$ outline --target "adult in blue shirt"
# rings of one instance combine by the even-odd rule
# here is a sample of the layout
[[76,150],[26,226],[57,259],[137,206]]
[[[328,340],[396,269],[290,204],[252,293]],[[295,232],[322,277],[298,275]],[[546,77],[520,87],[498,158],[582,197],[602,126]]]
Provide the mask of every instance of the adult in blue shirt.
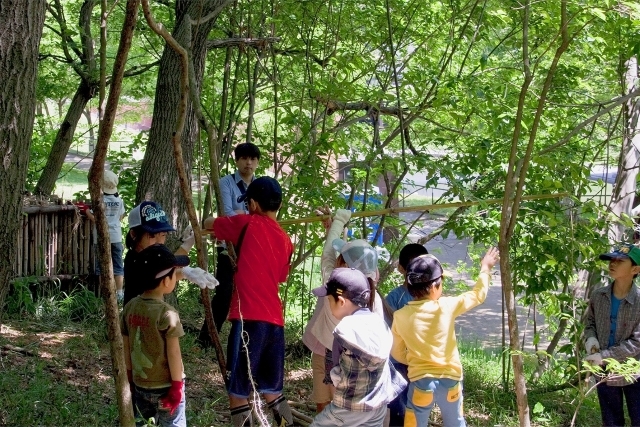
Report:
[[[248,214],[249,212],[244,200],[239,200],[255,177],[255,172],[258,166],[261,154],[259,149],[254,143],[241,143],[235,147],[234,152],[236,171],[220,179],[221,196],[223,204],[224,216]],[[219,282],[211,302],[212,311],[215,325],[219,333],[228,315],[233,287],[233,279],[234,271],[225,245],[221,244],[216,249],[218,254],[217,259],[216,278]],[[201,329],[198,339],[199,344],[205,349],[212,345],[205,323]]]

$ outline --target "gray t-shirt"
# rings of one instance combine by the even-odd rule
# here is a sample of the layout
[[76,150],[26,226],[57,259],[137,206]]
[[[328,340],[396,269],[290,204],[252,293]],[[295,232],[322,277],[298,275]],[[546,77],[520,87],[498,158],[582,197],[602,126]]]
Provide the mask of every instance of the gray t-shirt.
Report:
[[111,243],[117,243],[122,242],[121,218],[125,213],[125,209],[123,200],[115,195],[105,194],[103,196],[103,202],[105,206],[105,214],[109,229],[109,237]]

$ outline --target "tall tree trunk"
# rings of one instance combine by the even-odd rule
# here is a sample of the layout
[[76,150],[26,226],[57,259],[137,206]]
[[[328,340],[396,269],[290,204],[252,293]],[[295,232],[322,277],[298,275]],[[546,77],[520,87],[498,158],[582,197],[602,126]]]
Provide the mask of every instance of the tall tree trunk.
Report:
[[66,156],[71,146],[76,127],[83,114],[85,107],[94,94],[96,86],[92,86],[82,79],[81,82],[73,98],[62,123],[57,133],[50,152],[47,162],[37,183],[34,192],[37,194],[49,195],[53,192],[56,181],[60,172]]
[[[149,133],[149,140],[142,163],[136,194],[136,203],[150,198],[160,203],[169,217],[172,224],[180,229],[188,223],[186,203],[182,197],[173,152],[172,139],[179,113],[181,64],[179,56],[166,44],[159,67],[155,96],[152,124]],[[179,44],[190,52],[193,63],[197,94],[200,91],[207,49],[207,38],[215,22],[215,18],[206,19],[194,25],[194,21],[207,16],[216,11],[220,11],[226,0],[207,0],[195,2],[184,0],[179,0],[176,4],[176,24],[172,34]],[[193,162],[193,149],[199,134],[199,125],[195,116],[191,100],[187,103],[187,115],[182,141],[182,148],[185,168],[188,173],[188,179],[191,180],[191,166]]]
[[0,41],[0,74],[3,80],[3,88],[0,92],[0,180],[2,184],[0,191],[0,252],[0,323],[3,316],[4,301],[9,287],[9,282],[13,275],[13,262],[17,255],[17,236],[21,221],[22,196],[26,179],[35,113],[39,46],[45,18],[45,0],[3,0],[0,4],[0,21],[2,25]]
[[[638,120],[640,113],[640,106],[637,98],[632,98],[623,105],[623,113],[625,126],[624,130],[616,180],[613,191],[610,209],[614,215],[619,217],[623,214],[630,215],[636,191],[636,178],[638,174],[638,167],[640,144],[640,132]],[[632,57],[625,62],[624,87],[625,95],[634,91],[638,86],[638,63],[636,57]],[[611,222],[609,229],[609,240],[613,245],[627,240],[631,237],[623,224],[616,222]]]

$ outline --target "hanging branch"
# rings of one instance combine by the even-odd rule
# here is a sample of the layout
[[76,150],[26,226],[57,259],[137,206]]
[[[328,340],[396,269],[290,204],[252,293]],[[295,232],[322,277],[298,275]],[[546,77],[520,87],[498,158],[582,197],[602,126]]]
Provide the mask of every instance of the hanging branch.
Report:
[[135,422],[128,380],[127,380],[123,341],[120,331],[119,318],[119,312],[115,296],[115,289],[108,227],[102,201],[101,186],[105,162],[109,141],[112,134],[121,90],[126,61],[128,56],[137,19],[139,0],[128,0],[126,6],[126,12],[118,49],[113,67],[112,82],[104,113],[104,119],[100,122],[98,140],[96,146],[94,158],[89,173],[89,188],[95,215],[98,234],[100,267],[100,284],[105,302],[105,309],[107,320],[107,331],[109,339],[111,356],[116,387],[116,395],[118,407],[120,426],[134,426]]
[[[165,40],[170,47],[181,57],[182,64],[180,77],[181,93],[178,118],[172,140],[180,186],[186,203],[189,220],[195,235],[200,236],[201,232],[191,194],[190,184],[187,179],[182,152],[181,141],[186,115],[186,109],[189,96],[189,59],[187,51],[176,41],[162,25],[155,22],[151,14],[148,0],[142,0],[142,6],[145,18],[150,28]],[[226,366],[223,350],[216,330],[214,325],[210,299],[208,289],[201,289],[201,297],[205,310],[205,315],[208,331],[215,347],[221,374],[226,382]],[[206,259],[202,239],[197,237],[195,241],[198,264],[201,268],[206,269]]]

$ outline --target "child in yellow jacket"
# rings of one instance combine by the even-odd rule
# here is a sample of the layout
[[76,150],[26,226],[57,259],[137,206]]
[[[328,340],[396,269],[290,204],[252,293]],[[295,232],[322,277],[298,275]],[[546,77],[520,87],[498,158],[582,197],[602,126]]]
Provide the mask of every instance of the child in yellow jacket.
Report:
[[407,283],[408,291],[414,299],[395,313],[392,327],[393,343],[391,354],[394,359],[401,363],[408,365],[409,386],[407,407],[405,417],[405,427],[428,425],[430,413],[436,403],[440,408],[445,426],[466,426],[462,406],[462,367],[458,351],[454,325],[455,318],[485,301],[490,281],[491,270],[500,257],[497,248],[491,248],[481,261],[481,272],[476,284],[472,290],[455,297],[442,297],[442,281],[443,269],[437,258],[432,255],[422,255],[409,262],[407,270]]

